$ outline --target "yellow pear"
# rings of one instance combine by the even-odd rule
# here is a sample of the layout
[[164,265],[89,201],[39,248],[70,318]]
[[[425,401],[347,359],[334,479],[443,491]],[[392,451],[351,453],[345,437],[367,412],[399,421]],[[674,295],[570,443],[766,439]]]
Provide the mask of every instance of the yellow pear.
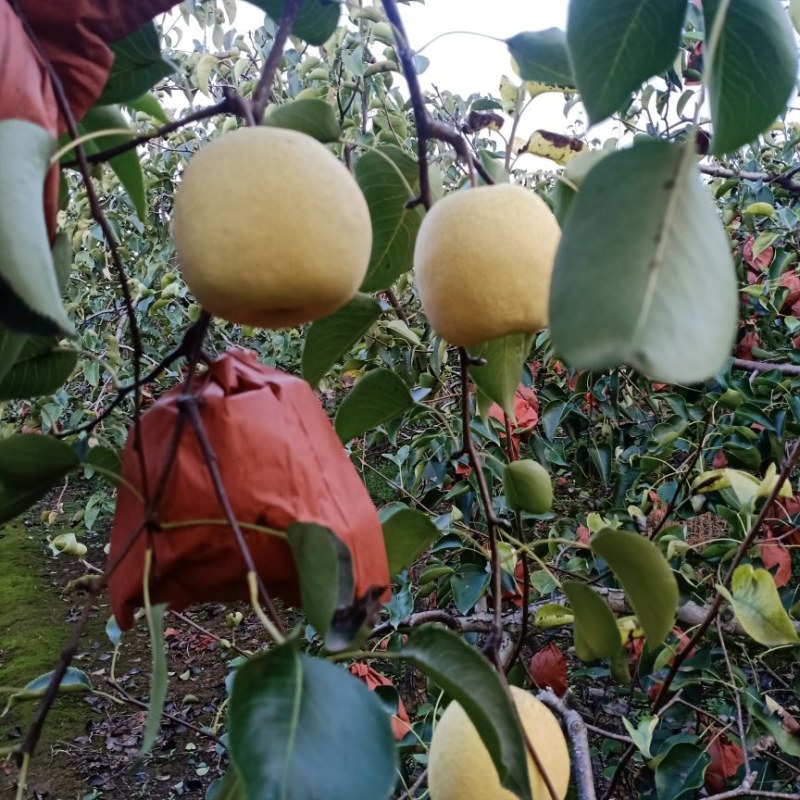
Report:
[[[463,708],[457,702],[451,702],[437,724],[431,742],[428,763],[428,784],[431,800],[515,800],[514,794],[502,787],[491,757]],[[558,797],[562,800],[566,795],[570,778],[570,762],[568,748],[558,720],[546,706],[527,692],[516,687],[511,687],[512,696],[526,733]],[[550,793],[529,754],[528,768],[532,800],[550,800]]]
[[462,190],[446,196],[434,205],[425,217],[418,233],[414,256],[416,281],[424,311],[435,332],[452,344],[469,347],[503,335],[534,332],[548,325],[548,297],[553,266],[560,239],[559,225],[546,203],[533,192],[518,185],[499,184]]
[[343,164],[324,146],[304,133],[276,127],[249,127],[225,134],[201,149],[189,163],[175,197],[174,234],[177,257],[186,284],[202,306],[213,315],[244,325],[274,328],[291,326],[329,315],[347,303],[357,291],[364,278],[370,259],[372,240],[370,213],[359,186]]

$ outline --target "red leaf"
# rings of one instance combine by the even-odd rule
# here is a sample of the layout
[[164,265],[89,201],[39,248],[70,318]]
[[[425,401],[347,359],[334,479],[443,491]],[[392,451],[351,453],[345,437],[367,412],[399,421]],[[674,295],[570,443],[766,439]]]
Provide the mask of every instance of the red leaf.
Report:
[[460,476],[469,477],[471,474],[472,470],[471,466],[467,463],[460,461],[456,463],[455,470],[455,474]]
[[707,751],[711,759],[705,774],[704,786],[709,794],[721,793],[725,790],[727,780],[735,776],[739,768],[744,762],[743,752],[740,746],[732,742],[724,735],[715,736],[712,729],[709,734],[713,737]]
[[[515,393],[514,400],[514,418],[511,423],[515,434],[528,433],[534,429],[539,420],[539,403],[535,390],[520,384]],[[495,418],[501,423],[505,423],[505,416],[501,407],[495,403],[489,408],[489,416]]]
[[532,658],[529,667],[529,671],[533,684],[539,689],[551,688],[556,695],[563,696],[568,688],[568,682],[565,656],[559,647],[555,643],[551,643],[536,652]]
[[785,314],[792,312],[794,307],[800,300],[800,275],[794,272],[786,272],[781,277],[779,282],[780,286],[789,288],[789,293],[783,303],[782,310]]
[[725,454],[722,450],[718,450],[715,454],[712,463],[712,469],[720,469],[728,466],[728,462],[727,458]]
[[772,572],[776,586],[780,588],[788,584],[792,577],[792,565],[791,556],[787,548],[780,542],[775,539],[771,530],[766,529],[766,540],[758,544],[760,558],[765,568]]
[[752,360],[753,356],[752,351],[753,347],[757,347],[761,345],[760,337],[756,331],[750,331],[743,336],[736,346],[736,357],[748,360]]
[[583,544],[589,544],[591,533],[591,529],[583,525],[579,525],[576,531],[578,541]]
[[774,256],[774,248],[769,246],[760,252],[757,256],[753,256],[754,237],[750,236],[744,243],[742,256],[745,262],[752,268],[763,272],[767,270]]

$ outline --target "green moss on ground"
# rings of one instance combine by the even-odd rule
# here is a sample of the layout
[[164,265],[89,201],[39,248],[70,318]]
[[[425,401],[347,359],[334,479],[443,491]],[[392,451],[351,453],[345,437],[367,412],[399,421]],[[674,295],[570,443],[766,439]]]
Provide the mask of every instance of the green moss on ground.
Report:
[[[20,523],[0,528],[0,563],[2,571],[0,582],[0,686],[21,687],[36,677],[53,669],[70,632],[67,618],[71,605],[80,601],[75,598],[63,599],[52,584],[49,574],[51,565],[44,547],[45,533],[32,537]],[[86,793],[86,788],[69,755],[56,746],[58,742],[69,742],[84,732],[89,709],[78,697],[58,697],[49,715],[31,767],[28,783],[28,797],[36,790],[55,800],[80,797]],[[26,702],[15,707],[0,720],[0,739],[3,745],[11,745],[25,734],[36,708],[36,703]],[[0,791],[7,789],[6,782],[11,780],[0,773]],[[4,707],[7,697],[5,692],[0,699]]]

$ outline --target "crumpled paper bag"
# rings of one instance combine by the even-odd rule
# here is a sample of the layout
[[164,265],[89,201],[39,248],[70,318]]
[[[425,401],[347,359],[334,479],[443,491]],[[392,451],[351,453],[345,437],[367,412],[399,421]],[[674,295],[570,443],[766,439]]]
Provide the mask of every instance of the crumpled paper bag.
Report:
[[[234,349],[220,357],[193,383],[200,414],[217,459],[222,478],[237,520],[283,531],[293,522],[310,522],[329,527],[351,551],[356,600],[377,587],[386,598],[390,578],[381,525],[371,499],[312,389],[305,381],[258,363],[254,352]],[[159,523],[201,521],[179,529],[158,529],[151,533],[154,553],[150,584],[151,603],[166,602],[177,611],[197,602],[248,600],[245,563],[228,524],[204,524],[202,520],[225,520],[194,429],[187,419],[156,516]],[[120,629],[131,628],[135,609],[142,604],[143,569],[148,536],[144,530],[133,540],[146,508],[126,482],[143,495],[141,470],[132,427],[126,446],[111,537],[110,560],[129,548],[109,580],[110,601]],[[299,603],[299,585],[291,551],[287,541],[245,528],[243,534],[268,592],[290,604]],[[147,482],[152,492],[160,478],[178,415],[182,386],[165,393],[141,418],[141,440],[146,459]]]

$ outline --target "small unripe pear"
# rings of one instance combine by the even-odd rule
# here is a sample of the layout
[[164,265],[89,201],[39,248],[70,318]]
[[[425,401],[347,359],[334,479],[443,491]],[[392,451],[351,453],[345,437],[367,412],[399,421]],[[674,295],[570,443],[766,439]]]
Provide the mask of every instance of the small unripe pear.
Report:
[[551,478],[546,469],[536,461],[529,459],[522,459],[505,466],[503,481],[506,500],[509,508],[514,511],[524,511],[538,514],[547,512],[551,509],[553,500],[553,491]]

